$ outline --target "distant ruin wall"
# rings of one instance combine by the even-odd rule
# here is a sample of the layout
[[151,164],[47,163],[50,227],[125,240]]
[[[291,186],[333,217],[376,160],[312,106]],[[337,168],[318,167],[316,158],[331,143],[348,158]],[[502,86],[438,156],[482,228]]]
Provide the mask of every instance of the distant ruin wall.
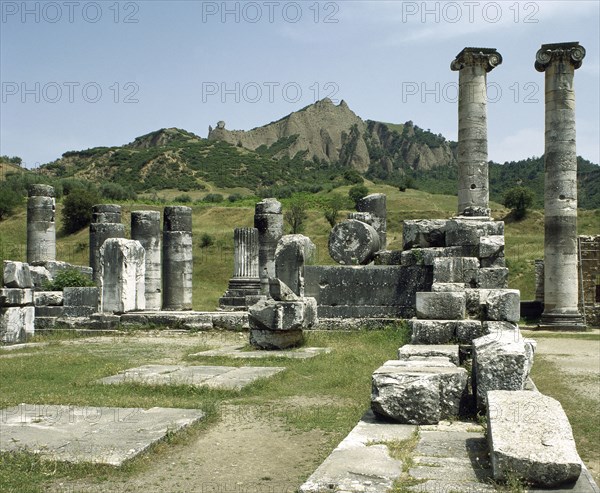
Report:
[[586,321],[588,326],[600,326],[600,235],[594,236],[579,236],[579,242],[581,266],[580,279],[583,296],[583,304],[585,309]]

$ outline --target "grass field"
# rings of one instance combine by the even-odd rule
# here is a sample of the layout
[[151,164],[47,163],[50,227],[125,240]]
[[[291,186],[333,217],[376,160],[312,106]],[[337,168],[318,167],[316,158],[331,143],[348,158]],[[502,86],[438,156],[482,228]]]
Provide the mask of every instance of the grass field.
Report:
[[[218,304],[218,299],[226,290],[228,281],[233,273],[233,229],[237,227],[249,227],[253,225],[253,202],[244,201],[240,206],[225,206],[193,205],[194,257],[194,308],[198,310],[214,310]],[[535,291],[533,261],[543,257],[543,211],[531,210],[525,219],[519,222],[506,221],[506,254],[510,271],[510,287],[520,289],[522,300],[533,299]],[[388,249],[402,249],[402,221],[408,219],[431,218],[449,218],[456,214],[457,200],[455,196],[431,194],[411,189],[401,192],[390,186],[367,183],[370,192],[379,192],[387,194],[388,214]],[[26,260],[26,213],[23,207],[16,215],[0,223],[0,259]],[[59,234],[57,250],[57,259],[79,264],[88,265],[88,230],[84,229],[76,234],[64,237]],[[317,264],[333,264],[326,249],[330,227],[320,210],[310,210],[305,232],[317,245]],[[579,210],[578,230],[580,234],[598,234],[600,230],[600,214],[595,210]],[[123,203],[123,222],[129,235],[130,215],[131,210],[151,209],[162,210],[161,206],[138,203]],[[508,216],[508,211],[497,203],[491,203],[494,219],[501,220]],[[202,249],[198,243],[204,233],[210,234],[215,243],[210,247]],[[57,229],[61,228],[61,203],[57,207]],[[335,193],[346,195],[350,186],[335,189]],[[165,192],[164,198],[172,198],[179,193]],[[226,195],[228,190],[213,190]],[[341,218],[349,211],[344,211]]]

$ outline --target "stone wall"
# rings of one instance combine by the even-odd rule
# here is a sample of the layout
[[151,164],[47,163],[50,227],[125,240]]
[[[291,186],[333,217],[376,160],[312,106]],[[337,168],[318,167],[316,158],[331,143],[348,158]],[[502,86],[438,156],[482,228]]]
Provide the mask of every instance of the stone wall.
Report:
[[585,310],[586,322],[588,326],[600,326],[600,235],[594,236],[580,236],[579,241],[581,268],[580,271],[580,285],[582,288],[582,297],[583,305]]

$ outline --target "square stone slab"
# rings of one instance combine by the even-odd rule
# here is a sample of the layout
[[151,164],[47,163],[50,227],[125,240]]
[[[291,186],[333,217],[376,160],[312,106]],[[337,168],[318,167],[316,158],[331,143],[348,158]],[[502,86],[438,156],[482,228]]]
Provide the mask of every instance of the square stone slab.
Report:
[[112,376],[100,379],[97,383],[111,384],[136,383],[146,385],[190,385],[198,387],[204,386],[221,389],[238,390],[260,378],[270,377],[284,370],[284,367],[245,367],[209,366],[161,365],[147,365],[129,369]]
[[309,359],[321,354],[327,354],[331,352],[331,348],[317,347],[313,347],[285,350],[258,350],[250,351],[244,350],[245,345],[232,345],[189,355],[195,357],[227,357],[239,359],[259,359],[273,357],[278,357],[294,359]]
[[77,463],[94,463],[119,466],[143,452],[156,442],[164,438],[166,434],[179,431],[202,419],[206,413],[196,409],[156,408],[148,409],[132,408],[85,407],[27,404],[21,404],[17,406],[0,410],[0,452],[24,451],[40,455],[43,459]]

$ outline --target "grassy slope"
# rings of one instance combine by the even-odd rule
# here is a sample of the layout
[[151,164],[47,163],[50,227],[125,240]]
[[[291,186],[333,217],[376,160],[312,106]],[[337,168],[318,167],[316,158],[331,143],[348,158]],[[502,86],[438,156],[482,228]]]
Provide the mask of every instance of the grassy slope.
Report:
[[[253,223],[253,207],[249,205],[243,207],[218,207],[194,206],[194,308],[201,310],[212,310],[216,308],[219,298],[226,289],[228,281],[233,272],[233,228],[238,227],[250,227]],[[532,210],[522,222],[506,222],[506,253],[510,270],[510,286],[521,290],[522,299],[534,299],[533,259],[543,258],[543,211]],[[456,196],[434,195],[412,189],[402,192],[391,186],[367,184],[370,191],[386,193],[388,198],[388,248],[399,250],[402,246],[402,221],[406,219],[431,218],[448,218],[454,215],[456,208]],[[25,261],[26,214],[23,208],[13,217],[0,223],[0,257]],[[327,249],[329,226],[319,210],[310,210],[305,233],[315,242],[318,248],[318,264],[331,264]],[[76,234],[58,239],[58,259],[87,265],[88,259],[87,247],[88,241],[87,229]],[[597,211],[579,211],[579,234],[597,234],[600,230],[600,217]],[[152,209],[160,210],[160,207],[141,204],[123,204],[123,222],[128,233],[131,210]],[[216,240],[213,246],[203,250],[198,245],[202,233],[208,233]],[[492,203],[493,214],[496,219],[503,219],[508,211],[498,204]],[[350,186],[338,188],[334,192],[346,195]],[[57,207],[57,227],[61,228],[60,203]]]

